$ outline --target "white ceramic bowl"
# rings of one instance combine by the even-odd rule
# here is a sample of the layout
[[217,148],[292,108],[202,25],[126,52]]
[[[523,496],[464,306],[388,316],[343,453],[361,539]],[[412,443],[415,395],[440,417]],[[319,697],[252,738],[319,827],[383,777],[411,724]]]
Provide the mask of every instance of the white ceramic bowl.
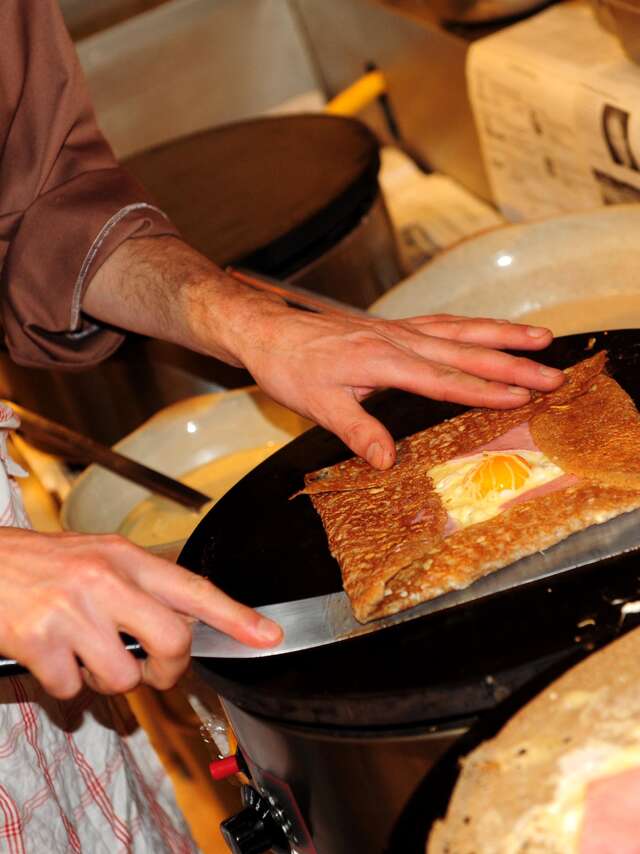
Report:
[[[260,447],[270,443],[281,445],[298,435],[310,426],[308,421],[277,404],[256,388],[251,388],[203,395],[182,401],[160,411],[140,427],[114,446],[117,450],[170,476],[177,477],[227,454]],[[78,478],[63,505],[60,515],[64,529],[87,533],[105,533],[118,531],[131,510],[150,495],[147,490],[96,465],[91,465]],[[162,543],[152,550],[176,557],[182,541]]]
[[621,205],[529,223],[504,226],[458,243],[381,297],[370,310],[387,318],[444,312],[465,315],[522,319],[549,326],[558,334],[640,326],[640,205]]

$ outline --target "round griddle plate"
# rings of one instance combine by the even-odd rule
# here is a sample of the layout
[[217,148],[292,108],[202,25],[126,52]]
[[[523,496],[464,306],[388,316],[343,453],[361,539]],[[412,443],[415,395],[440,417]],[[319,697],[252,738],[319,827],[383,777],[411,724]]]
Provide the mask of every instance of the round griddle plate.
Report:
[[[200,660],[204,673],[224,697],[249,711],[298,723],[351,727],[369,727],[456,723],[492,706],[533,677],[562,661],[568,664],[638,622],[631,616],[621,620],[620,603],[640,596],[640,564],[634,554],[573,571],[562,576],[335,645],[285,655],[249,660]],[[238,600],[256,606],[341,590],[340,570],[329,552],[323,526],[307,497],[288,498],[302,487],[305,473],[349,457],[349,452],[337,438],[317,427],[287,445],[246,476],[210,511],[186,544],[179,563],[204,574]],[[538,358],[558,367],[568,366],[604,348],[609,351],[609,370],[637,403],[640,399],[640,332],[631,330],[570,336],[558,339]],[[396,390],[375,395],[367,404],[398,439],[463,412],[463,407],[429,400]],[[596,622],[580,627],[587,618]]]

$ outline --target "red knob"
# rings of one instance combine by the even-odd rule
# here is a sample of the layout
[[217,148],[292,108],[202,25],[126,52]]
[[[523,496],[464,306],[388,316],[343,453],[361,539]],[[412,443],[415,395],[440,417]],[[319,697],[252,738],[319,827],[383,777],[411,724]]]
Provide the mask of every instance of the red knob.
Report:
[[221,781],[237,773],[241,770],[239,760],[237,755],[233,755],[224,758],[212,761],[209,766],[210,773],[214,780]]

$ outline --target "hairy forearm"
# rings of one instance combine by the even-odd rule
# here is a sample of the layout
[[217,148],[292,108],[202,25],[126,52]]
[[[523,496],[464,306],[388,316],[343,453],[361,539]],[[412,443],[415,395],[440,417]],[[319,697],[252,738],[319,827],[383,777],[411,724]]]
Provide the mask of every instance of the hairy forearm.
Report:
[[260,386],[276,400],[338,434],[352,450],[380,469],[390,466],[395,456],[395,445],[389,432],[359,405],[364,396],[377,388],[394,387],[426,396],[479,406],[510,408],[528,402],[531,388],[546,392],[562,384],[563,374],[530,360],[503,353],[499,349],[542,349],[552,340],[550,331],[481,318],[429,316],[390,321],[346,314],[317,315],[288,308],[281,302],[237,283],[216,266],[176,238],[162,237],[128,240],[106,262],[90,284],[83,305],[85,311],[103,322],[184,345],[232,364],[246,367]]
[[97,320],[131,331],[179,344],[237,366],[243,365],[241,343],[248,330],[259,323],[263,326],[280,307],[280,303],[238,283],[209,260],[177,238],[171,237],[131,239],[120,246],[93,277],[83,300],[83,311]]

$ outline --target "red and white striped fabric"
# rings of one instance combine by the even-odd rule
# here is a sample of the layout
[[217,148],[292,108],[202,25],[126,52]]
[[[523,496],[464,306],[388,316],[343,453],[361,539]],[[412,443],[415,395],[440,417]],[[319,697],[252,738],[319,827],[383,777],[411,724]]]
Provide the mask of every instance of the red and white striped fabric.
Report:
[[[137,723],[123,698],[105,698],[88,691],[71,701],[60,702],[49,697],[32,677],[0,678],[0,852],[11,854],[114,854],[121,851],[136,854],[191,854],[197,850],[174,797],[173,787],[142,728]],[[12,410],[0,404],[0,525],[29,527],[15,478],[23,473],[7,454],[7,433],[19,423]]]

